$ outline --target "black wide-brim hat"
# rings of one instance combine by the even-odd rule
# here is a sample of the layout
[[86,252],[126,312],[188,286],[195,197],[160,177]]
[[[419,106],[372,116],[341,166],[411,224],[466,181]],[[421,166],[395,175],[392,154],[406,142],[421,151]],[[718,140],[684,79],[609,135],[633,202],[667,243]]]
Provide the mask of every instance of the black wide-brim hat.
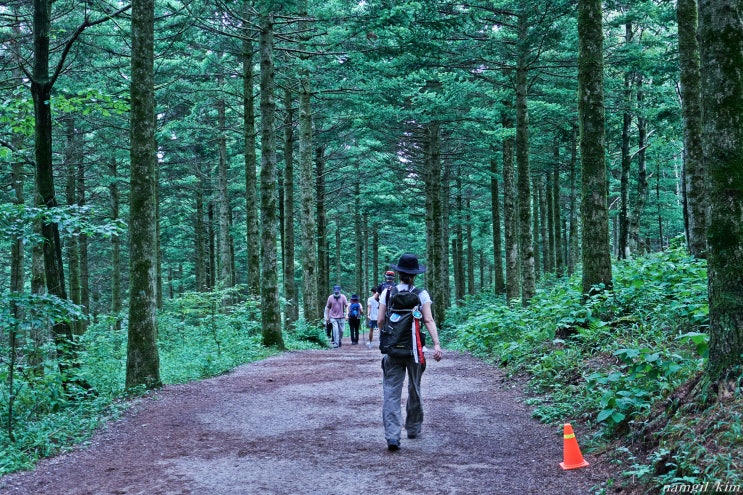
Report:
[[394,270],[398,272],[414,275],[422,273],[426,271],[426,266],[422,265],[419,265],[417,257],[413,254],[406,253],[400,257],[397,265],[392,264],[388,265]]

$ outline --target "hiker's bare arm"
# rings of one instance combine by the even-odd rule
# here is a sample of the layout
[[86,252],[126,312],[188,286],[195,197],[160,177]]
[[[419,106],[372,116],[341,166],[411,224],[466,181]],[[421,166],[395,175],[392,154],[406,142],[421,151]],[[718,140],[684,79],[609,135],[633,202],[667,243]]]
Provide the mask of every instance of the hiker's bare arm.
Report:
[[432,315],[431,307],[431,303],[427,303],[422,306],[421,311],[423,315],[423,322],[431,337],[434,344],[434,359],[439,362],[443,355],[440,345],[437,327]]

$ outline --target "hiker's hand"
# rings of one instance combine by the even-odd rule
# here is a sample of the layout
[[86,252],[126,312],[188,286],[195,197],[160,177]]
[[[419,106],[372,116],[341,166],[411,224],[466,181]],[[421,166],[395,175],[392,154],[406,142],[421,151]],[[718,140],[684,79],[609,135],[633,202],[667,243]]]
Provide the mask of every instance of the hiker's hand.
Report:
[[434,359],[435,361],[439,361],[443,358],[443,354],[442,350],[438,344],[437,343],[434,347]]

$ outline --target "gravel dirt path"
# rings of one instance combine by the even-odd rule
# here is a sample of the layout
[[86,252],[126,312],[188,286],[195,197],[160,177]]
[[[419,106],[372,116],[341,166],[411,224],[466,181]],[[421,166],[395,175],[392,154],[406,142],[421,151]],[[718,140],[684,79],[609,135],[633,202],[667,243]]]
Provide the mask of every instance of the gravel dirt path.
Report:
[[[430,360],[422,384],[425,418],[421,435],[412,441],[403,437],[400,451],[388,452],[381,422],[382,393],[379,350],[345,343],[340,349],[292,352],[241,367],[226,375],[189,384],[166,387],[136,404],[124,417],[102,429],[85,447],[41,462],[34,471],[0,477],[0,494],[90,495],[95,494],[192,495],[369,495],[468,494],[509,495],[513,494],[568,495],[593,494],[609,476],[605,464],[586,457],[592,466],[564,472],[559,465],[562,458],[562,432],[533,420],[517,384],[504,380],[501,371],[468,355],[445,351],[442,362]],[[573,424],[580,441],[580,425]]]

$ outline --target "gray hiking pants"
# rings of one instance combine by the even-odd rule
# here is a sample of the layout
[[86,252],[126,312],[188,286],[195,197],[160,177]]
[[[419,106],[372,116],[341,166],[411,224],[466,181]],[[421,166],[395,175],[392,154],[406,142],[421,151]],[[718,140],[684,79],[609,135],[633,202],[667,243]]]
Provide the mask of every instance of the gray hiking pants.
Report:
[[345,321],[345,317],[341,318],[331,318],[332,328],[332,338],[334,346],[340,346],[344,331]]
[[381,365],[383,372],[383,407],[382,414],[386,440],[399,442],[401,434],[402,419],[401,406],[401,400],[402,390],[406,374],[408,378],[408,395],[406,403],[406,412],[405,427],[408,435],[419,435],[423,420],[423,407],[420,390],[421,378],[426,366],[425,364],[416,364],[412,356],[408,358],[395,358],[385,355],[382,359]]

